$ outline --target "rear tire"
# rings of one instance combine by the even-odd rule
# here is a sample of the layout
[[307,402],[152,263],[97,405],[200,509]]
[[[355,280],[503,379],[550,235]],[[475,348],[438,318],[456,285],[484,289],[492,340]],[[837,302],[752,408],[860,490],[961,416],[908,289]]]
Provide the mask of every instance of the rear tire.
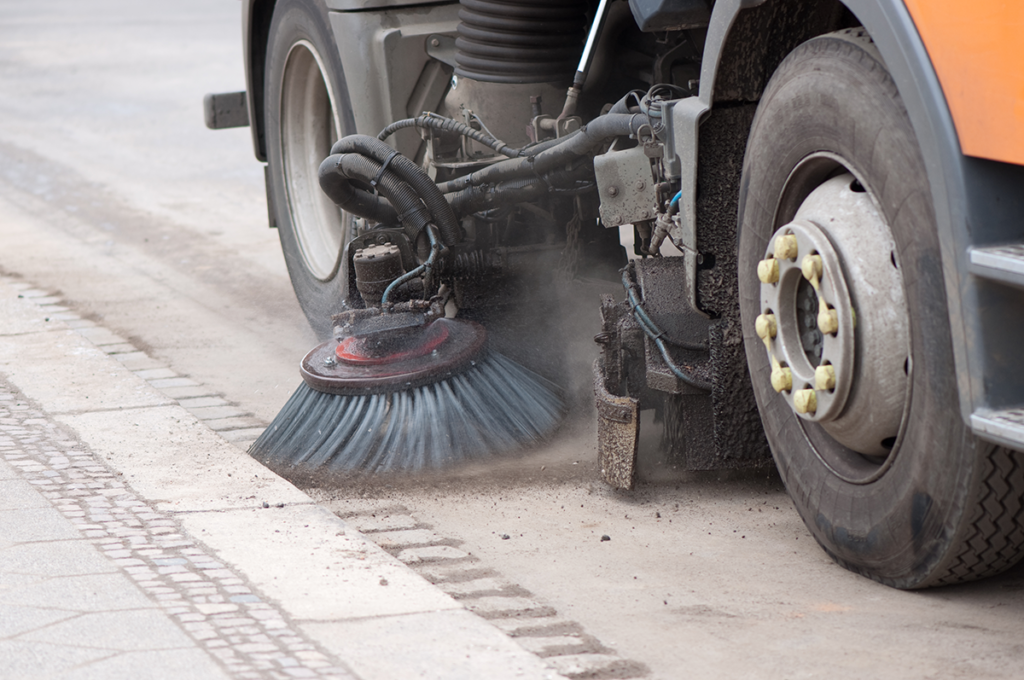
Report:
[[[755,394],[774,457],[795,506],[814,537],[841,566],[897,588],[918,588],[976,579],[1001,572],[1021,559],[1024,540],[1022,505],[1024,463],[1016,453],[976,440],[960,415],[940,251],[928,180],[915,135],[894,83],[875,47],[860,28],[815,38],[795,49],[777,70],[762,97],[751,129],[743,170],[740,199],[739,288],[746,352]],[[902,416],[888,455],[858,453],[837,440],[820,424],[798,414],[771,385],[771,366],[765,344],[755,333],[755,318],[766,311],[757,269],[775,232],[786,227],[811,191],[839,173],[851,173],[871,197],[895,244],[891,262],[902,278],[906,307],[902,322],[909,337]],[[857,352],[857,366],[878,359]],[[818,226],[828,235],[828,219]]]
[[348,268],[342,253],[353,232],[351,216],[337,208],[320,189],[317,170],[336,140],[355,131],[346,83],[325,10],[316,3],[284,0],[276,4],[268,38],[265,90],[265,113],[269,180],[268,197],[274,210],[283,252],[295,294],[311,326],[322,339],[331,332],[331,315],[340,310],[348,291]]

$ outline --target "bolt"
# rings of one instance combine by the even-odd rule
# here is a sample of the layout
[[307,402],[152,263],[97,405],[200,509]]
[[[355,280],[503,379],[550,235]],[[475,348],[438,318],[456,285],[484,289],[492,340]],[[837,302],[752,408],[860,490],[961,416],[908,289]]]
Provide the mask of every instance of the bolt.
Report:
[[648,219],[650,214],[649,210],[645,209],[644,208],[641,212],[641,218],[644,219]]
[[810,281],[816,278],[820,280],[823,274],[823,263],[820,255],[816,254],[809,254],[804,257],[801,263],[801,270],[804,278]]
[[773,369],[771,375],[771,383],[776,392],[788,391],[792,389],[792,373],[790,368],[780,366]]
[[778,282],[780,273],[778,260],[773,257],[760,261],[757,266],[757,274],[760,281],[765,284],[773,284]]
[[645,182],[642,180],[637,180],[635,184],[635,186],[636,190],[641,191],[645,188]]
[[619,191],[617,187],[613,185],[613,186],[608,187],[607,192],[609,196],[614,197],[618,195]]
[[332,367],[337,364],[337,360],[332,356],[327,356],[323,361],[324,365],[328,367]]
[[774,247],[774,254],[776,258],[781,259],[795,260],[798,254],[798,243],[795,235],[789,234],[784,234],[776,237]]
[[816,392],[812,389],[802,389],[793,393],[793,400],[795,409],[799,414],[815,413],[817,405]]
[[817,317],[818,329],[824,334],[834,335],[838,330],[838,315],[835,309],[828,308],[826,309],[821,309]]
[[614,225],[617,225],[622,223],[622,219],[621,215],[617,214],[616,214],[612,216],[612,221]]
[[774,314],[760,314],[755,321],[755,330],[759,338],[763,340],[767,338],[774,338],[777,333],[777,326]]
[[826,390],[832,391],[835,387],[836,381],[835,370],[833,366],[829,364],[819,365],[815,370],[815,389],[823,391]]
[[436,47],[440,46],[440,40],[436,38],[432,38],[430,42],[431,46]]

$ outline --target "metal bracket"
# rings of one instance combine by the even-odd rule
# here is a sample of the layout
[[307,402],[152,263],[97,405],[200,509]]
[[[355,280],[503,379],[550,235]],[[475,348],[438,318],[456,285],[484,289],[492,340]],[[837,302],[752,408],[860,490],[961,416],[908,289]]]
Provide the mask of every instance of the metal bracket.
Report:
[[456,53],[457,51],[454,37],[442,34],[430,34],[426,40],[426,53],[431,57],[439,61],[452,67],[456,67]]
[[686,262],[688,280],[687,285],[687,301],[693,310],[699,311],[696,301],[697,242],[696,207],[696,197],[699,125],[710,108],[697,97],[689,97],[669,103],[667,119],[669,126],[670,157],[666,162],[671,174],[680,177],[680,191],[679,210],[669,235],[674,244],[682,251]]
[[657,209],[657,195],[651,161],[643,145],[622,151],[612,151],[596,156],[594,160],[595,171],[600,197],[600,215],[602,223],[608,228],[653,219]]

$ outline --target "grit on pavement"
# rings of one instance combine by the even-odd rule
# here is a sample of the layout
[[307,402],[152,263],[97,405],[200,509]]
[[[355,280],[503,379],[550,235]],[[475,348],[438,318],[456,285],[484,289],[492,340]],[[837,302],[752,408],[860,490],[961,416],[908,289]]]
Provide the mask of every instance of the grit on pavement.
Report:
[[257,464],[145,380],[68,326],[93,326],[62,307],[32,303],[27,284],[0,279],[0,678],[17,678],[556,678],[544,663],[310,500],[306,495]]

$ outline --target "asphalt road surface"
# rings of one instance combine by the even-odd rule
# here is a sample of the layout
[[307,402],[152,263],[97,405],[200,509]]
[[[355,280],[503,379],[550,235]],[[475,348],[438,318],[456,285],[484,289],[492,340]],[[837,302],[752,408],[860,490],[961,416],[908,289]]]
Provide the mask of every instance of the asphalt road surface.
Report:
[[[297,361],[315,342],[292,293],[274,231],[268,228],[261,167],[254,159],[248,129],[209,132],[202,124],[202,95],[243,88],[238,0],[191,0],[156,4],[125,0],[5,0],[0,6],[0,271],[61,295],[80,313],[121,335],[177,371],[213,388],[258,419],[270,421],[298,383]],[[1011,678],[1024,673],[1024,567],[985,582],[925,592],[897,592],[847,572],[832,563],[810,538],[773,473],[723,478],[702,475],[674,483],[645,485],[633,494],[613,493],[598,481],[592,421],[585,412],[544,450],[448,476],[323,488],[313,494],[342,515],[376,508],[380,517],[411,516],[447,544],[457,545],[534,600],[656,678]],[[573,362],[585,366],[593,349],[580,345]],[[596,298],[583,314],[596,330]],[[576,293],[593,298],[593,287],[579,283]]]

